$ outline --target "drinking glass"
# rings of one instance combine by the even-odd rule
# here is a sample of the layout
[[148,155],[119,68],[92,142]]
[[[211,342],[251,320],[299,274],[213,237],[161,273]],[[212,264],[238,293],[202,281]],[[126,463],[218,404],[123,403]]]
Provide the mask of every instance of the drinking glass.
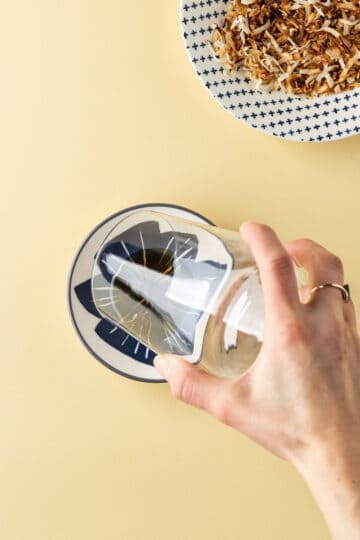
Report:
[[[153,211],[143,211],[139,210],[120,220],[105,239],[96,257],[92,277],[92,292],[94,303],[103,316],[123,329],[158,354],[167,353],[178,355],[193,363],[198,363],[207,371],[222,377],[233,378],[242,374],[253,364],[262,345],[264,326],[264,299],[257,266],[248,246],[242,241],[239,233]],[[298,268],[296,272],[299,286],[304,282],[302,273]]]

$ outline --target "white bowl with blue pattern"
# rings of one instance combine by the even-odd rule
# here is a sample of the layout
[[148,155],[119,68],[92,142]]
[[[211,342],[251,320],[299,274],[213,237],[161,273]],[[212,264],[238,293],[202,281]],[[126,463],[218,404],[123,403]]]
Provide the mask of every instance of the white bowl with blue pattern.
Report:
[[360,130],[360,88],[334,95],[328,95],[309,99],[286,95],[283,91],[262,92],[254,90],[253,85],[242,77],[230,78],[224,73],[221,65],[214,58],[207,43],[212,33],[210,26],[214,22],[221,25],[227,10],[228,0],[181,0],[181,22],[186,48],[196,73],[210,93],[223,107],[238,119],[267,134],[294,141],[319,142],[334,140],[358,134]]

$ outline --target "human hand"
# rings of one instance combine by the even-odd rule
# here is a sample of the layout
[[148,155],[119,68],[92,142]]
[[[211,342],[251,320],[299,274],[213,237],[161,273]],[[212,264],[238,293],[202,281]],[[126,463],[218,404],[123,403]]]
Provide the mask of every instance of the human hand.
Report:
[[[249,245],[258,266],[263,287],[265,304],[265,328],[263,345],[254,364],[246,373],[236,380],[219,379],[180,359],[170,356],[156,358],[155,366],[169,382],[172,392],[178,399],[206,410],[221,421],[237,429],[277,455],[292,462],[307,480],[325,514],[333,507],[331,502],[320,502],[324,490],[316,478],[321,467],[334,470],[335,460],[339,468],[337,475],[348,475],[348,467],[358,470],[356,482],[360,479],[360,340],[357,332],[355,311],[352,302],[344,303],[339,292],[331,287],[318,292],[309,302],[309,291],[313,286],[327,282],[343,283],[343,267],[339,258],[311,240],[303,239],[283,244],[269,226],[246,222],[240,229],[244,241]],[[299,292],[291,259],[308,271],[310,289]]]

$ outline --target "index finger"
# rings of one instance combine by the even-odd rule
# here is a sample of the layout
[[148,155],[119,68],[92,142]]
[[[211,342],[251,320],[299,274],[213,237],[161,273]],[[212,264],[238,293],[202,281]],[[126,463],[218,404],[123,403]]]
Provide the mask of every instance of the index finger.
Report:
[[300,311],[302,307],[299,299],[298,288],[292,259],[281,242],[273,229],[267,225],[250,222],[246,222],[241,225],[240,230],[241,236],[250,248],[254,257],[258,267],[263,288],[265,305],[267,317],[270,313],[273,315],[292,316]]

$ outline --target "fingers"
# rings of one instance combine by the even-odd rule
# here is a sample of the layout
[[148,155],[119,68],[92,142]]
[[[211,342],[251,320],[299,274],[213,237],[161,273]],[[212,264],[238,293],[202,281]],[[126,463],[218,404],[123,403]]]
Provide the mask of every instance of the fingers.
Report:
[[297,284],[293,264],[288,253],[274,231],[266,225],[246,222],[241,226],[240,231],[243,239],[249,246],[258,266],[263,287],[266,312],[267,317],[278,320],[277,315],[292,315],[300,313],[302,307],[299,298]]
[[[310,290],[315,286],[329,282],[338,283],[342,285],[344,281],[344,272],[342,262],[340,258],[319,244],[309,239],[298,239],[284,244],[286,249],[299,266],[303,266],[307,271],[309,276],[309,284],[307,288],[307,294],[306,303],[310,302]],[[342,314],[349,323],[356,326],[356,317],[354,307],[351,301],[345,304],[342,300],[340,292],[333,288],[325,288],[315,294],[311,299],[311,305],[320,310],[328,311],[330,309]]]
[[229,392],[231,385],[230,381],[212,376],[204,371],[186,361],[171,355],[163,355],[155,357],[154,364],[159,373],[169,382],[173,394],[177,399],[194,406],[205,410],[216,417],[220,420],[227,423],[229,414],[227,403],[230,403]]

